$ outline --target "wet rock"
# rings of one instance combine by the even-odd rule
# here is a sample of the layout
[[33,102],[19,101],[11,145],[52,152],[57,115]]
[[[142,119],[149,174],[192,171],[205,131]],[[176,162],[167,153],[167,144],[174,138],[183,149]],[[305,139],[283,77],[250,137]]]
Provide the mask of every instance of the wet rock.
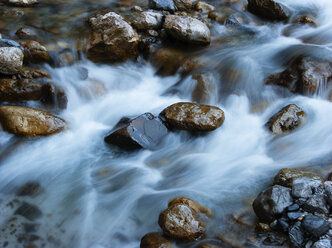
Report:
[[174,75],[178,70],[181,65],[184,58],[184,53],[181,51],[169,48],[162,48],[157,51],[153,56],[151,60],[152,65],[158,69],[157,74],[164,76]]
[[309,215],[305,216],[302,222],[302,225],[305,230],[311,235],[317,238],[318,238],[326,233],[329,229],[329,223],[322,218],[317,216],[312,215]]
[[212,73],[196,73],[192,75],[192,77],[196,82],[196,84],[194,88],[192,93],[192,97],[193,101],[198,103],[201,104],[205,104],[209,103],[212,97],[212,92],[214,92],[216,88],[215,86],[214,77]]
[[309,15],[304,15],[300,16],[294,20],[293,19],[293,23],[298,24],[307,24],[313,26],[317,26],[317,24],[315,18]]
[[54,85],[50,83],[47,83],[43,85],[41,89],[42,93],[41,102],[42,102],[47,105],[51,105],[52,106],[57,107],[60,109],[66,109],[68,103],[68,99],[63,89]]
[[170,242],[158,233],[154,232],[146,234],[141,240],[140,247],[141,248],[170,248],[172,247]]
[[330,173],[327,178],[328,181],[332,181],[332,173]]
[[253,208],[257,217],[262,221],[268,223],[272,222],[279,215],[289,206],[293,204],[293,199],[291,195],[291,189],[282,186],[276,185],[271,187],[270,187],[264,191],[259,194],[253,203]]
[[162,25],[163,15],[162,13],[151,11],[142,11],[144,12],[135,13],[132,15],[132,19],[131,24],[137,29],[142,30],[153,29],[157,29],[161,28]]
[[332,246],[332,240],[330,239],[323,239],[319,240],[313,244],[311,248],[331,248]]
[[208,13],[214,11],[215,9],[215,7],[205,2],[201,1],[197,2],[196,6],[196,10],[200,11],[204,13]]
[[287,207],[287,211],[290,212],[299,210],[300,206],[299,205],[295,203],[295,204],[290,205],[292,206]]
[[13,75],[19,72],[22,68],[24,55],[21,49],[20,49],[16,47],[0,47],[0,73],[9,75]]
[[26,202],[23,202],[20,207],[16,210],[14,214],[23,216],[24,217],[29,220],[33,221],[41,217],[42,215],[42,213],[37,206],[30,204]]
[[20,44],[24,49],[24,59],[25,63],[46,63],[50,62],[51,58],[49,53],[46,48],[39,43],[39,42],[33,40],[30,40],[26,41],[20,42]]
[[170,207],[173,205],[178,204],[182,204],[186,205],[197,212],[197,213],[201,213],[205,214],[205,215],[210,217],[213,215],[212,211],[208,208],[199,204],[194,201],[190,199],[185,197],[180,197],[182,198],[176,198],[172,200],[168,203],[168,207]]
[[65,128],[66,124],[64,120],[58,117],[52,115],[44,111],[39,110],[30,108],[13,106],[0,106],[0,122],[4,130],[13,134],[22,136],[26,136],[49,135],[57,133],[61,131]]
[[197,0],[174,0],[174,4],[175,4],[177,10],[184,11],[193,9],[195,7]]
[[269,225],[268,224],[259,222],[259,224],[258,222],[255,228],[255,232],[259,234],[267,233],[271,231],[271,229]]
[[101,61],[108,60],[113,62],[117,62],[126,60],[134,58],[138,55],[138,48],[139,39],[138,35],[134,29],[119,15],[113,12],[109,12],[105,14],[98,14],[88,19],[92,32],[90,42],[90,47],[88,51],[88,57],[93,60]]
[[163,10],[173,12],[175,11],[175,6],[173,0],[149,0],[149,8],[159,10]]
[[314,194],[316,188],[322,188],[322,183],[324,183],[320,180],[317,180],[306,177],[301,177],[293,180],[292,192],[292,196],[296,198],[302,198],[300,197],[306,198]]
[[206,64],[197,57],[188,57],[184,59],[182,63],[182,68],[181,73],[182,75],[186,75],[196,70],[201,68],[206,67]]
[[301,212],[289,212],[288,214],[287,212],[287,216],[290,220],[295,221],[293,220],[298,220],[298,219],[303,217],[304,215],[305,217],[305,213]]
[[274,0],[248,0],[248,10],[254,14],[266,19],[278,21],[283,21],[288,19],[289,17],[289,11],[282,5],[276,1]]
[[0,101],[5,101],[14,102],[19,101],[38,100],[41,98],[42,94],[42,85],[39,83],[27,79],[23,80],[7,79],[0,79]]
[[172,105],[163,110],[160,115],[167,123],[171,128],[177,129],[181,129],[191,131],[212,131],[216,129],[222,125],[225,119],[224,112],[219,108],[214,106],[206,105],[201,105],[193,103],[184,102],[180,102]]
[[313,180],[319,180],[323,182],[324,179],[318,175],[313,173],[308,172],[297,169],[282,168],[275,177],[274,180],[273,184],[275,185],[279,185],[287,187],[292,187],[294,179],[302,177],[306,177],[309,178]]
[[47,78],[51,78],[51,77],[47,72],[47,71],[40,69],[33,68],[27,67],[23,67],[21,71],[18,74],[18,78],[21,79],[36,79]]
[[17,7],[31,7],[37,5],[39,3],[38,0],[7,0],[7,3],[10,5]]
[[332,77],[332,63],[323,59],[311,57],[300,57],[288,63],[287,69],[280,73],[269,76],[265,82],[267,84],[277,85],[288,88],[289,90],[293,92],[307,95],[314,94],[319,86],[321,82],[329,81],[327,80]]
[[308,198],[303,205],[303,209],[311,213],[316,214],[325,214],[325,215],[329,213],[328,207],[324,195],[314,195]]
[[41,191],[41,187],[39,183],[37,182],[29,182],[25,184],[24,184],[18,192],[17,195],[20,196],[34,196],[38,195]]
[[21,39],[34,39],[38,37],[38,34],[34,29],[25,27],[18,29],[15,34],[17,35],[16,36],[20,38]]
[[208,17],[211,19],[220,23],[224,23],[225,21],[225,16],[222,14],[216,11],[211,11],[210,13],[209,11]]
[[166,235],[178,241],[189,242],[195,241],[199,239],[204,235],[205,231],[205,226],[195,210],[191,209],[190,207],[184,204],[174,204],[169,207],[164,211],[160,214],[158,222],[164,233]]
[[284,132],[290,131],[296,128],[297,127],[304,121],[305,113],[301,108],[294,104],[290,104],[281,109],[281,110],[270,118],[266,125],[270,130],[273,134],[277,134],[278,135],[286,133]]
[[324,184],[325,192],[327,197],[326,197],[327,199],[328,204],[329,202],[330,207],[332,207],[332,181],[326,181]]
[[210,31],[208,27],[202,22],[197,19],[187,16],[167,15],[163,26],[169,35],[176,39],[181,41],[187,43],[202,45],[207,45],[210,43],[211,37]]
[[12,40],[5,39],[1,39],[0,37],[0,47],[15,47],[21,49],[23,52],[23,48],[20,45],[20,44]]
[[284,217],[283,217],[279,219],[278,219],[277,223],[283,232],[288,232],[289,226],[288,219]]
[[297,222],[289,228],[289,238],[291,243],[293,247],[297,248],[301,248],[303,246],[305,238],[302,227],[301,226],[301,222]]
[[149,113],[146,113],[131,120],[127,118],[121,119],[119,123],[109,132],[104,139],[106,143],[116,145],[124,149],[137,149],[141,148],[152,149],[156,149],[161,142],[162,142],[168,131],[166,127],[160,119],[156,117]]

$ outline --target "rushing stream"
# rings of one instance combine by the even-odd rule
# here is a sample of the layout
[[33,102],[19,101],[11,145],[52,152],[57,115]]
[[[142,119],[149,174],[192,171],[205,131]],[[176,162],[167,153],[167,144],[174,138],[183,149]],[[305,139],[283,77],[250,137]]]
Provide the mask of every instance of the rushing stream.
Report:
[[[225,123],[218,129],[205,135],[192,136],[183,131],[170,133],[160,149],[153,151],[143,150],[127,153],[104,144],[104,136],[124,116],[134,117],[147,112],[157,115],[167,106],[180,101],[191,101],[191,78],[180,78],[180,75],[160,77],[149,63],[140,59],[136,62],[129,62],[119,65],[96,64],[83,58],[73,65],[59,68],[45,67],[52,76],[52,81],[64,89],[68,97],[68,108],[57,114],[71,124],[64,132],[45,138],[20,139],[0,130],[0,226],[8,228],[0,234],[0,245],[8,241],[10,247],[20,247],[6,222],[17,207],[15,192],[26,182],[38,181],[44,191],[32,199],[19,197],[20,201],[25,200],[38,206],[43,213],[37,233],[42,238],[35,243],[51,247],[129,247],[139,247],[140,238],[147,232],[159,230],[158,221],[159,213],[167,207],[167,202],[174,197],[183,196],[189,197],[213,210],[214,218],[209,227],[209,236],[216,234],[225,227],[224,218],[226,214],[248,207],[246,200],[253,197],[268,184],[279,169],[310,166],[311,170],[326,172],[331,169],[332,155],[332,104],[328,99],[331,86],[322,81],[315,95],[310,97],[291,94],[287,89],[263,85],[264,78],[273,73],[282,71],[284,62],[299,53],[316,55],[332,59],[332,0],[283,0],[282,2],[296,12],[314,13],[319,27],[305,25],[291,30],[287,37],[284,32],[291,24],[273,23],[264,23],[252,14],[245,13],[249,21],[240,28],[229,27],[214,22],[212,29],[213,39],[209,48],[195,52],[211,62],[211,72],[217,76],[218,84],[209,103],[225,110]],[[308,113],[305,125],[293,132],[277,138],[270,134],[265,126],[266,121],[282,107],[294,102]],[[78,25],[89,13],[74,13],[71,27]],[[82,68],[88,70],[88,78],[81,78]],[[70,15],[70,8],[62,15]],[[93,3],[81,2],[86,7]],[[29,102],[29,106],[36,106],[35,102]],[[78,8],[73,1],[73,11]],[[0,6],[4,12],[6,7]]]

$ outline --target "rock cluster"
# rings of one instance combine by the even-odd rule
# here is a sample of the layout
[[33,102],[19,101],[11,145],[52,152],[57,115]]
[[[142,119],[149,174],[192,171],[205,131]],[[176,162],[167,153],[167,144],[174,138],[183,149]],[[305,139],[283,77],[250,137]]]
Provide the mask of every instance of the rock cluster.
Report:
[[158,223],[163,231],[164,237],[157,233],[150,233],[146,235],[142,238],[140,248],[170,248],[171,244],[168,239],[174,240],[180,242],[193,242],[198,240],[202,238],[205,234],[206,225],[202,218],[202,214],[207,216],[211,216],[212,214],[211,210],[199,204],[188,198],[185,197],[181,198],[176,198],[172,200],[168,203],[168,208],[161,213],[159,217]]
[[[320,247],[331,247],[331,236],[332,226],[330,220],[330,216],[332,205],[331,197],[332,181],[324,181],[323,178],[316,174],[296,169],[290,169],[286,168],[279,171],[274,180],[274,185],[265,190],[259,194],[253,203],[253,208],[260,222],[258,226],[262,226],[266,225],[265,231],[280,232],[286,234],[292,247]],[[262,228],[257,229],[262,230]]]

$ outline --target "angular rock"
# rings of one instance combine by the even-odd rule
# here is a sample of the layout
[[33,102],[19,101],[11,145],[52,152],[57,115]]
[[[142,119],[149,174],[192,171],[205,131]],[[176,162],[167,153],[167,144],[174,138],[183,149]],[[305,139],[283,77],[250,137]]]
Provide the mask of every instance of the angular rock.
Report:
[[292,245],[292,247],[299,248],[303,247],[304,242],[305,238],[302,227],[301,226],[301,222],[297,222],[289,228],[288,232],[290,241]]
[[34,39],[38,37],[38,33],[33,29],[25,27],[18,29],[15,34],[17,34],[15,35],[21,39]]
[[184,204],[174,204],[169,207],[160,214],[158,222],[164,233],[167,236],[178,241],[187,242],[191,242],[195,241],[199,239],[204,235],[205,231],[205,226],[195,210],[192,209],[188,206]]
[[274,134],[280,135],[292,130],[299,126],[304,120],[305,116],[305,113],[301,108],[294,104],[290,104],[281,109],[279,112],[272,116],[266,124],[270,131]]
[[25,63],[46,63],[50,62],[51,58],[49,53],[46,48],[39,43],[39,42],[32,40],[28,40],[26,41],[20,42],[20,44],[24,49],[24,59]]
[[42,213],[37,206],[30,204],[26,202],[23,202],[20,207],[16,210],[14,214],[19,215],[20,215],[31,221],[33,221],[41,217],[42,215]]
[[161,235],[158,233],[154,232],[146,234],[141,240],[140,247],[141,248],[171,248],[172,246],[170,242]]
[[42,94],[41,101],[42,102],[47,105],[51,105],[52,106],[57,107],[60,109],[66,109],[68,101],[68,99],[65,93],[61,88],[54,85],[50,83],[47,83],[43,85],[41,89]]
[[52,115],[44,111],[39,110],[30,108],[13,106],[0,106],[0,122],[4,130],[8,132],[12,133],[16,135],[23,136],[51,135],[57,133],[61,131],[65,128],[66,124],[64,120],[58,117]]
[[31,7],[37,5],[39,3],[38,0],[8,0],[8,4],[13,6],[20,7]]
[[186,205],[197,212],[198,213],[202,213],[209,217],[213,215],[212,211],[208,208],[199,204],[194,201],[190,199],[185,197],[180,197],[182,198],[176,198],[172,200],[168,203],[168,207],[170,207],[173,205],[178,204],[182,204]]
[[248,10],[254,14],[266,19],[278,21],[283,21],[288,19],[289,17],[289,11],[283,6],[276,1],[274,0],[248,0]]
[[259,194],[253,203],[253,208],[257,217],[262,221],[268,223],[272,222],[275,219],[289,206],[293,204],[293,199],[291,195],[291,189],[282,186],[276,185],[269,188]]
[[292,187],[293,183],[293,180],[297,178],[304,177],[310,178],[312,180],[319,180],[322,182],[325,180],[320,176],[316,174],[296,169],[282,168],[275,177],[274,180],[273,185],[279,185],[287,187]]
[[144,12],[135,13],[132,15],[132,19],[131,24],[137,29],[141,30],[154,29],[158,29],[162,27],[163,14],[159,13],[160,12],[148,11],[142,11]]
[[310,197],[306,200],[302,207],[305,210],[311,213],[316,214],[323,214],[327,215],[329,213],[329,209],[325,198],[324,195],[314,195]]
[[24,79],[26,80],[4,79],[0,79],[0,102],[3,101],[13,102],[18,101],[39,100],[42,96],[42,84],[35,82],[32,80]]
[[224,112],[219,108],[214,106],[206,105],[201,105],[193,103],[184,102],[180,102],[172,105],[164,109],[160,114],[160,115],[167,123],[171,128],[192,131],[212,131],[216,129],[222,125],[225,119]]
[[162,142],[168,131],[166,127],[160,119],[156,117],[149,113],[146,113],[131,120],[127,118],[121,119],[119,123],[108,133],[104,139],[106,143],[116,145],[124,149],[137,149],[141,148],[152,149],[156,149],[161,142]]
[[109,12],[105,14],[98,14],[88,19],[92,32],[90,42],[90,47],[88,51],[88,57],[93,60],[102,61],[108,60],[114,62],[123,61],[128,59],[135,58],[138,54],[138,47],[139,39],[138,35],[134,29],[119,15],[113,12]]
[[16,47],[0,47],[0,73],[8,75],[13,75],[19,72],[22,68],[24,55],[21,49],[20,49]]
[[181,41],[187,43],[202,45],[208,45],[211,40],[211,36],[209,28],[202,22],[197,19],[187,16],[166,15],[163,26],[169,35],[176,39]]
[[162,76],[165,76],[174,75],[178,70],[181,65],[184,58],[184,53],[181,51],[169,48],[162,48],[157,51],[153,56],[151,60],[152,65],[156,67],[158,69],[157,73]]
[[318,238],[326,233],[329,229],[329,223],[322,218],[317,216],[312,215],[308,215],[306,216],[305,216],[302,222],[302,227],[311,235],[317,238]]
[[159,10],[163,10],[173,12],[175,11],[175,6],[173,0],[149,0],[149,8]]
[[316,188],[322,188],[322,186],[323,182],[320,180],[315,180],[308,177],[301,177],[293,180],[292,192],[292,196],[296,198],[301,198],[301,197],[305,198],[309,197],[314,194]]
[[292,92],[301,94],[308,95],[314,94],[322,82],[328,81],[332,76],[332,62],[320,58],[310,57],[300,57],[288,63],[287,69],[280,73],[269,76],[265,82],[267,84],[277,85],[288,88]]

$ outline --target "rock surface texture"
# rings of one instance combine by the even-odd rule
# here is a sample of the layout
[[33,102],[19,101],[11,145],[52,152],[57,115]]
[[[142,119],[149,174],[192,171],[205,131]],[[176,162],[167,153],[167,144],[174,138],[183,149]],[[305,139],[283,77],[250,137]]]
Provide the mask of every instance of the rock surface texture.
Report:
[[41,135],[45,136],[57,133],[61,131],[65,128],[66,124],[64,120],[58,117],[52,115],[44,111],[39,110],[30,108],[13,106],[0,106],[0,122],[4,130],[19,136],[34,136]]
[[248,0],[248,10],[253,13],[263,18],[271,20],[279,21],[283,21],[288,19],[289,18],[289,14],[287,9],[275,0]]
[[24,55],[21,49],[16,47],[0,47],[0,73],[9,75],[13,75],[19,72],[22,68]]
[[222,125],[225,119],[224,112],[219,108],[214,106],[206,105],[201,105],[193,103],[180,102],[172,105],[163,110],[160,114],[161,118],[163,118],[171,128],[192,131],[212,131],[216,129]]

